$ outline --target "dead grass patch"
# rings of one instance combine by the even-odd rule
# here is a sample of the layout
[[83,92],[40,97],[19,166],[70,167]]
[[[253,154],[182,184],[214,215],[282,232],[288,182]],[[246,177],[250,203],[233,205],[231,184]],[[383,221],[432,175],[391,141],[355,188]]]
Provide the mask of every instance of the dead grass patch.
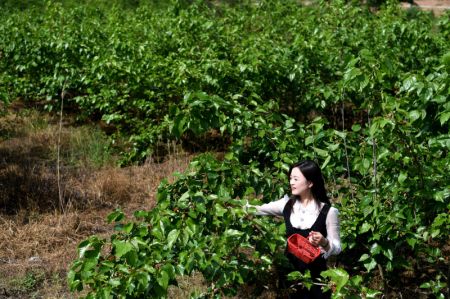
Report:
[[198,272],[194,272],[189,276],[181,276],[177,278],[177,286],[171,285],[168,289],[168,298],[176,299],[179,298],[190,298],[190,295],[194,294],[198,295],[207,291],[207,284],[202,274]]
[[[106,235],[112,228],[105,226],[104,219],[109,211],[105,210],[101,211],[96,210],[89,213],[83,213],[73,212],[64,214],[49,213],[45,214],[39,213],[32,213],[25,211],[13,216],[7,216],[2,219],[2,226],[6,228],[0,232],[0,275],[1,279],[0,288],[5,289],[10,296],[24,298],[50,298],[56,294],[58,298],[69,297],[69,293],[66,284],[66,276],[68,265],[76,256],[76,246],[83,239],[90,235]],[[66,296],[61,295],[66,292]]]
[[[176,171],[182,171],[189,163],[191,156],[171,156],[163,163],[147,163],[141,166],[102,169],[91,173],[85,172],[81,175],[69,178],[65,185],[70,187],[72,193],[79,193],[78,198],[83,198],[84,206],[73,202],[65,214],[56,211],[50,212],[43,212],[38,209],[19,209],[15,215],[9,215],[3,214],[0,221],[3,228],[0,232],[0,278],[12,277],[18,279],[4,281],[0,286],[11,294],[27,298],[32,295],[41,298],[48,298],[50,288],[57,292],[57,298],[64,298],[70,296],[66,284],[66,274],[71,262],[76,258],[76,248],[78,244],[89,236],[94,235],[105,237],[112,233],[112,226],[106,223],[105,218],[114,208],[121,207],[129,217],[136,210],[153,208],[156,203],[155,198],[156,190],[162,178],[170,178],[172,173]],[[20,293],[22,289],[15,286],[17,281],[27,276],[34,269],[44,270],[44,280],[35,286],[32,294]]]
[[[106,223],[106,216],[118,206],[130,217],[135,210],[154,208],[156,191],[163,177],[174,181],[173,172],[184,172],[194,155],[188,155],[172,144],[164,159],[149,159],[144,165],[119,168],[114,166],[114,159],[109,159],[109,153],[103,155],[107,148],[101,139],[106,137],[97,129],[86,127],[64,127],[61,135],[61,187],[65,208],[63,213],[58,209],[59,203],[56,155],[58,127],[49,118],[36,112],[22,113],[16,112],[0,116],[0,224],[2,228],[0,232],[0,298],[73,298],[66,285],[66,277],[68,268],[77,255],[76,248],[81,241],[92,235],[106,238],[112,231],[112,226]],[[92,162],[92,155],[97,155],[97,164]]]
[[[60,288],[69,295],[65,283],[65,275],[70,264],[76,257],[76,247],[83,240],[91,235],[108,236],[112,231],[112,226],[107,224],[105,220],[107,215],[116,207],[121,207],[129,217],[136,210],[153,208],[156,203],[155,198],[156,189],[163,178],[169,178],[173,181],[172,173],[184,170],[193,156],[181,155],[176,156],[172,155],[162,163],[149,162],[141,166],[134,166],[126,168],[111,168],[90,172],[84,171],[82,175],[67,178],[66,185],[66,190],[70,189],[72,194],[77,193],[83,204],[70,202],[70,208],[63,214],[56,211],[48,212],[43,212],[39,209],[33,209],[29,205],[27,209],[21,208],[13,215],[2,214],[0,221],[3,228],[0,232],[0,277],[22,277],[34,268],[44,269],[45,273],[39,295],[53,285],[52,281],[57,277],[64,277],[59,283],[63,284]],[[11,286],[0,284],[0,288],[11,289]],[[18,294],[18,289],[13,288],[14,293]]]

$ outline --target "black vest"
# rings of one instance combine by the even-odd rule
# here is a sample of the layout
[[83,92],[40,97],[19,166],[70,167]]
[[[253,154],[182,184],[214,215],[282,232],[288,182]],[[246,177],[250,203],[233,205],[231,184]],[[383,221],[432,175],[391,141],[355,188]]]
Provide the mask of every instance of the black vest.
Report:
[[[331,205],[325,204],[321,210],[316,220],[312,226],[308,229],[299,229],[292,226],[290,219],[292,208],[289,204],[289,200],[283,210],[283,214],[285,222],[286,230],[286,238],[288,238],[293,234],[297,233],[307,238],[311,231],[316,231],[321,233],[325,237],[327,237],[326,222],[326,218]],[[310,270],[311,274],[311,277],[315,278],[320,277],[320,273],[328,268],[326,266],[326,261],[321,254],[320,256],[310,264],[306,264],[287,251],[287,245],[285,254],[297,271],[303,273],[307,270]],[[298,217],[302,217],[299,214]]]

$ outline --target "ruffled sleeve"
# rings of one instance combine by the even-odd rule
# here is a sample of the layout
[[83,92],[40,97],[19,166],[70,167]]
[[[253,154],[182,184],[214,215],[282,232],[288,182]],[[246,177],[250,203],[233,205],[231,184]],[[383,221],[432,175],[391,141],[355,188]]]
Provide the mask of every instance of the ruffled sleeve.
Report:
[[325,251],[324,258],[328,258],[331,255],[338,255],[341,251],[340,229],[339,212],[335,207],[331,207],[327,215],[326,222],[327,236],[330,246],[329,250]]
[[253,206],[255,207],[257,211],[256,215],[264,215],[279,216],[283,216],[283,211],[286,204],[289,199],[289,198],[286,194],[284,197],[276,201],[275,201],[258,206]]

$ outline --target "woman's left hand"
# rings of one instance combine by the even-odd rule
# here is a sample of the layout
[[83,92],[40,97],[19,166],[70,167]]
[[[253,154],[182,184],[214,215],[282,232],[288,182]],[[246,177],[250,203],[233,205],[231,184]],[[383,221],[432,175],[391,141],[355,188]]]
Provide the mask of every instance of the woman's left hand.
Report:
[[321,232],[311,231],[308,237],[308,239],[313,246],[319,247],[320,246],[325,248],[328,243],[328,240],[320,233]]

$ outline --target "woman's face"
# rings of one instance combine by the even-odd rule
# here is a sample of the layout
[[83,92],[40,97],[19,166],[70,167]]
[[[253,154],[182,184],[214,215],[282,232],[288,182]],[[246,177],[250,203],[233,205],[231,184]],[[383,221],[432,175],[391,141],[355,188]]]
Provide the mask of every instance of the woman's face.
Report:
[[308,181],[298,167],[294,167],[296,168],[293,168],[290,177],[290,183],[291,191],[292,195],[299,195],[304,194],[305,191],[310,191],[308,190],[312,187],[312,183]]

